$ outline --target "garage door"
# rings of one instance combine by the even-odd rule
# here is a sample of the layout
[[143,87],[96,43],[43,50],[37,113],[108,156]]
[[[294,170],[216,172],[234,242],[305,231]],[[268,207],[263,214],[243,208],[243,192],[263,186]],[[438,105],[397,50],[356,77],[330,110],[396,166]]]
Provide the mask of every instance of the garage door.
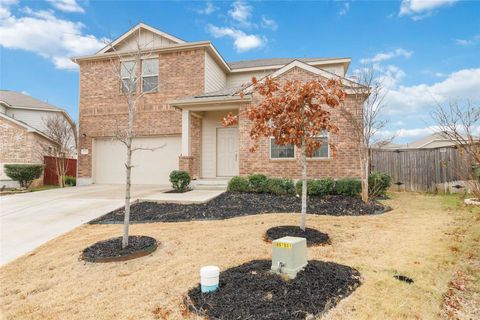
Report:
[[[135,138],[133,143],[134,147],[155,148],[164,145],[164,147],[155,151],[145,150],[139,150],[134,153],[132,159],[132,184],[169,184],[169,175],[172,170],[178,169],[178,158],[181,152],[181,137],[176,136],[174,137],[149,137]],[[110,139],[95,139],[93,156],[94,160],[93,171],[95,184],[125,184],[125,172],[126,148],[123,143]]]

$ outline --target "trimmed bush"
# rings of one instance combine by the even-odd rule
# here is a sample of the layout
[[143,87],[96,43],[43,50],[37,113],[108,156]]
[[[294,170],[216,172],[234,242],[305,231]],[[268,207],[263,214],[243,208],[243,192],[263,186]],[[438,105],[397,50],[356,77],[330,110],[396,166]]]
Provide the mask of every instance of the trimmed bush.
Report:
[[40,178],[43,172],[44,164],[4,164],[5,174],[13,180],[18,181],[21,187],[26,188],[30,187],[31,183],[36,179]]
[[324,179],[316,180],[312,181],[312,185],[310,189],[311,195],[320,196],[328,195],[333,194],[334,190],[335,181],[332,179],[326,178],[328,179]]
[[248,178],[250,185],[251,191],[257,193],[263,193],[268,192],[268,179],[265,175],[261,174],[253,174],[248,177]]
[[295,189],[293,181],[290,179],[274,178],[270,178],[268,179],[267,180],[267,184],[266,188],[268,193],[272,193],[278,195],[293,194],[295,193]]
[[[307,180],[307,196],[322,196],[334,194],[334,188],[335,182],[333,179],[327,178],[328,179],[311,180]],[[296,190],[297,194],[301,195],[302,189],[302,182],[300,179],[296,184]]]
[[391,185],[391,176],[386,173],[380,172],[372,172],[369,176],[369,195],[373,197],[383,196],[385,195],[387,190]]
[[345,179],[340,179],[335,181],[334,192],[335,194],[340,195],[350,196],[354,196],[358,195],[361,191],[361,181],[359,180],[348,178],[343,178]]
[[235,176],[229,181],[228,185],[227,190],[231,192],[251,192],[249,180],[245,177]]
[[64,177],[64,181],[65,185],[70,186],[75,186],[76,184],[76,177],[72,176],[65,175],[67,176]]
[[190,181],[190,177],[188,173],[188,172],[180,170],[175,170],[170,173],[170,174],[169,178],[173,188],[177,191],[180,192],[184,192],[188,190],[188,188]]

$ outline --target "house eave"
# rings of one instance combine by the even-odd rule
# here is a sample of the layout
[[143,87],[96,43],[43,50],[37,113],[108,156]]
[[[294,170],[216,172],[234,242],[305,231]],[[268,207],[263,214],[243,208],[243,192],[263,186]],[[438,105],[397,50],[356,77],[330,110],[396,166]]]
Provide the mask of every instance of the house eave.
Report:
[[192,98],[182,99],[170,101],[167,103],[171,106],[179,109],[192,108],[203,106],[219,105],[226,104],[236,104],[247,103],[251,102],[251,96],[247,95],[243,97],[237,96],[228,96],[214,97],[196,98]]

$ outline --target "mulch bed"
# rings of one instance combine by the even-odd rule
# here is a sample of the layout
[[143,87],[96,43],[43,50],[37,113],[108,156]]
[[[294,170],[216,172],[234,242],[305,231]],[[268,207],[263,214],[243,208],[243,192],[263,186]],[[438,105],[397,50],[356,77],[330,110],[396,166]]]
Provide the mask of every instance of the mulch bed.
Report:
[[304,232],[299,226],[276,226],[278,227],[273,227],[267,230],[265,234],[265,240],[269,242],[286,236],[299,237],[306,238],[307,242],[307,246],[312,246],[330,244],[330,239],[328,234],[320,232],[321,231],[311,228],[306,228]]
[[[301,211],[301,202],[298,197],[291,195],[281,195],[250,193],[240,193],[226,192],[206,203],[200,204],[189,204],[142,202],[136,203],[131,206],[130,222],[135,223],[158,222],[174,222],[198,220],[217,220],[264,213],[292,213]],[[342,216],[354,216],[378,214],[385,212],[388,208],[376,202],[365,204],[359,197],[337,196],[309,197],[307,212],[311,214]],[[124,209],[120,208],[90,222],[91,223],[123,223]]]
[[157,241],[153,238],[146,236],[129,236],[129,245],[124,249],[122,249],[122,237],[118,237],[98,242],[84,249],[82,253],[82,259],[91,262],[103,262],[124,261],[144,256],[149,254],[156,250],[157,246]]
[[350,267],[330,262],[310,261],[304,270],[298,273],[296,278],[286,281],[280,276],[270,272],[271,260],[255,260],[227,270],[220,274],[220,287],[218,291],[202,295],[200,286],[191,289],[185,301],[190,310],[210,319],[249,319],[282,320],[303,319],[320,314],[335,306],[338,301],[353,292],[360,284],[360,275],[358,271]]

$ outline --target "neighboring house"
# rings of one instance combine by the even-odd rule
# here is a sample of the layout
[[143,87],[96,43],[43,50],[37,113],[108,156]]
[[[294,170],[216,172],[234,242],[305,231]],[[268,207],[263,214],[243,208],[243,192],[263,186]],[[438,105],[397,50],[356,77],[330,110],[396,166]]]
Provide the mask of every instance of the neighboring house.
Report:
[[4,174],[4,164],[21,163],[43,163],[43,151],[41,145],[48,145],[53,143],[43,131],[45,131],[43,119],[58,114],[64,116],[69,122],[73,124],[73,122],[67,113],[63,110],[27,95],[18,92],[5,90],[0,90],[0,188],[4,186],[11,187],[17,186],[17,184]]
[[389,143],[378,147],[375,149],[390,150],[397,150],[418,149],[431,149],[440,148],[455,147],[455,142],[448,138],[445,134],[439,133],[434,133],[425,137],[410,143],[403,144],[399,144]]
[[[146,92],[138,108],[135,124],[135,131],[138,136],[133,143],[146,147],[166,146],[154,151],[138,151],[133,155],[133,184],[168,184],[168,174],[175,169],[187,170],[194,179],[223,178],[254,173],[262,173],[273,176],[295,178],[300,177],[299,152],[292,146],[278,146],[273,139],[262,139],[257,150],[252,153],[248,150],[254,145],[249,135],[250,122],[244,117],[244,112],[250,103],[256,103],[260,96],[241,85],[248,83],[252,77],[262,78],[268,75],[281,80],[309,80],[322,77],[342,79],[348,94],[345,104],[348,109],[360,108],[362,101],[353,95],[349,87],[356,84],[344,78],[350,63],[350,58],[279,58],[234,62],[227,63],[209,41],[187,42],[146,25],[139,24],[95,54],[72,59],[80,66],[79,128],[79,163],[77,184],[100,183],[119,184],[125,182],[125,147],[113,138],[117,130],[126,127],[126,101],[121,91],[120,81],[112,72],[112,63],[117,66],[130,64],[129,55],[138,42],[148,53],[140,66],[135,66],[141,81],[136,89]],[[335,158],[326,144],[309,161],[308,169],[310,177],[360,177],[360,167],[358,157],[358,144],[352,140],[352,126],[335,110],[331,116],[339,128],[339,134],[318,138],[326,140],[330,139],[339,147]],[[225,128],[220,121],[229,112],[240,115],[238,126]],[[241,90],[246,94],[241,97]]]

